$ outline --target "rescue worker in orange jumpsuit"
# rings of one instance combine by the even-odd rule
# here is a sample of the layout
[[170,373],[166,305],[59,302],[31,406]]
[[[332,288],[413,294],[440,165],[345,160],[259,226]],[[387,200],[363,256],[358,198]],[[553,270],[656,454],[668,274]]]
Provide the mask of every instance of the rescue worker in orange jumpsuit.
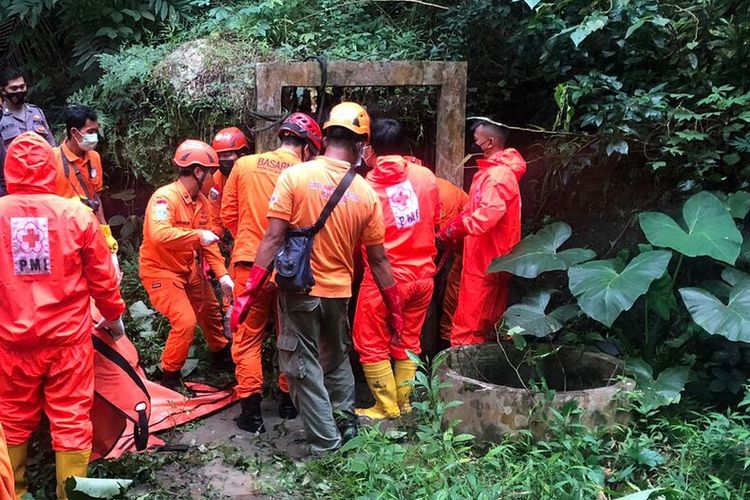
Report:
[[[462,267],[463,251],[463,242],[459,242],[453,250],[454,254],[446,277],[439,328],[442,341],[450,344],[450,335],[452,326],[453,316],[457,306]],[[462,213],[468,201],[468,195],[464,190],[445,179],[438,177],[437,182],[440,199],[440,216],[439,229],[443,229],[460,214]]]
[[[259,245],[268,224],[266,216],[269,202],[280,174],[290,166],[314,158],[320,150],[322,143],[322,132],[313,118],[303,113],[294,113],[285,119],[278,131],[282,146],[274,151],[243,157],[236,164],[226,184],[222,202],[222,221],[234,236],[235,244],[232,255],[232,267],[236,283],[235,298],[241,295],[252,271]],[[237,381],[236,391],[241,399],[242,411],[237,421],[238,427],[252,433],[265,432],[260,406],[262,398],[263,380],[261,349],[267,324],[275,309],[276,295],[274,287],[265,287],[259,291],[258,300],[254,302],[252,310],[234,334],[232,353],[236,367],[235,374]],[[279,377],[280,398],[278,410],[281,418],[295,418],[298,413],[290,398],[286,378],[282,373]]]
[[125,309],[117,284],[117,279],[107,246],[100,234],[97,219],[82,203],[55,195],[56,166],[52,149],[45,139],[31,131],[17,137],[10,145],[5,165],[5,176],[9,194],[0,199],[0,349],[0,421],[6,433],[14,475],[16,495],[21,496],[27,492],[26,465],[28,442],[44,411],[48,418],[56,457],[57,495],[65,499],[64,480],[73,475],[85,477],[92,446],[92,424],[89,416],[94,394],[94,354],[91,337],[93,327],[90,312],[91,297],[104,318],[97,326],[108,330],[115,338],[125,334],[121,316]]
[[[279,294],[280,333],[277,341],[280,368],[287,375],[291,396],[300,413],[307,439],[314,453],[335,450],[345,441],[354,437],[358,431],[358,420],[354,412],[354,380],[348,354],[349,340],[348,304],[351,295],[354,251],[360,244],[364,245],[372,274],[384,298],[388,327],[399,337],[402,323],[399,295],[383,245],[384,231],[381,206],[377,195],[361,176],[354,175],[347,189],[323,226],[316,234],[311,250],[310,263],[314,284],[308,294],[284,289]],[[231,324],[243,321],[254,305],[270,276],[269,270],[290,229],[310,227],[317,221],[335,189],[361,158],[364,145],[369,141],[370,119],[364,108],[354,102],[343,102],[333,107],[325,124],[324,153],[313,160],[286,169],[279,177],[267,211],[269,223],[258,250],[244,293],[236,298]]]
[[13,470],[8,452],[7,442],[1,423],[0,426],[0,500],[13,500],[16,498],[15,493]]
[[518,183],[526,168],[526,164],[519,152],[511,148],[505,148],[507,129],[489,121],[481,121],[474,127],[474,140],[487,158],[476,162],[479,169],[472,182],[467,208],[441,231],[439,239],[447,247],[454,247],[462,238],[464,242],[463,266],[457,306],[453,319],[450,343],[455,346],[484,343],[494,331],[494,326],[506,309],[509,277],[506,273],[487,273],[487,269],[493,259],[510,253],[521,237],[521,201]]
[[178,180],[160,188],[152,195],[146,209],[143,231],[143,240],[140,250],[140,277],[153,306],[169,320],[171,327],[162,356],[162,385],[174,389],[182,385],[181,370],[186,360],[194,337],[196,325],[200,325],[215,366],[231,366],[229,342],[223,334],[221,311],[215,294],[203,270],[203,258],[218,278],[225,296],[233,296],[233,281],[228,274],[218,246],[219,237],[211,231],[209,202],[201,192],[201,188],[219,166],[218,154],[205,142],[189,139],[180,144],[175,152],[173,162],[179,172]]
[[436,252],[435,233],[439,219],[439,194],[435,175],[427,168],[410,162],[399,154],[404,150],[406,139],[405,127],[396,120],[382,119],[373,122],[371,144],[375,157],[371,163],[373,168],[367,175],[367,181],[377,194],[383,209],[385,228],[384,248],[391,266],[401,302],[403,325],[400,338],[392,338],[386,323],[386,305],[364,257],[365,270],[357,301],[353,333],[354,346],[358,353],[370,390],[376,401],[375,406],[367,409],[358,409],[356,414],[373,419],[396,418],[411,409],[409,398],[417,364],[408,358],[407,350],[417,355],[421,353],[420,339],[422,326],[433,294]]
[[237,160],[252,153],[252,149],[245,134],[238,127],[227,127],[219,131],[213,139],[212,146],[219,156],[219,170],[212,176],[212,182],[207,182],[204,187],[204,194],[208,197],[211,207],[211,213],[212,229],[220,238],[224,236],[225,229],[221,220],[221,207],[223,190],[227,180]]
[[99,220],[101,232],[104,236],[111,253],[112,259],[119,273],[119,263],[117,259],[118,244],[112,233],[111,229],[104,214],[100,196],[104,186],[102,164],[100,154],[94,150],[98,143],[98,135],[99,129],[98,118],[94,110],[86,106],[71,106],[66,111],[66,140],[59,146],[53,148],[57,167],[56,194],[68,198],[74,198],[79,199],[92,209]]

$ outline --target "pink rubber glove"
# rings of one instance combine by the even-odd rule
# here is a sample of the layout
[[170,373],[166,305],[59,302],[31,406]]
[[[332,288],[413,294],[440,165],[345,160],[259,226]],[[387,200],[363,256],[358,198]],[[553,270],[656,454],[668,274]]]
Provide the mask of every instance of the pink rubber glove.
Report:
[[237,329],[238,325],[244,321],[253,304],[257,299],[258,293],[268,278],[270,274],[268,270],[259,266],[252,266],[250,274],[247,280],[245,289],[235,300],[230,321],[230,330],[234,333]]

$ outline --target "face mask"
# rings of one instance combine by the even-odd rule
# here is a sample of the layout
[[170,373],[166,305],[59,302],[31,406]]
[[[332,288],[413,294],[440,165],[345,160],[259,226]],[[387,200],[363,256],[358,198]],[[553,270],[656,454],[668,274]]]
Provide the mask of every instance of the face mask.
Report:
[[220,171],[225,177],[230,175],[232,169],[235,162],[231,160],[220,160],[219,163],[219,169]]
[[89,151],[95,149],[98,143],[98,134],[94,133],[89,134],[81,134],[81,138],[78,142],[80,148],[85,151]]
[[24,91],[22,92],[4,93],[4,98],[8,100],[15,105],[20,105],[25,103],[27,93],[28,92]]

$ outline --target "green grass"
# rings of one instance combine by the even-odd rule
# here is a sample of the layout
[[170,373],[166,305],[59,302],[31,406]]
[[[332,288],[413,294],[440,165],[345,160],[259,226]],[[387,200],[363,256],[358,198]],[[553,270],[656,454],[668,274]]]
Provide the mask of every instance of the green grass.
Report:
[[455,435],[453,427],[440,425],[445,406],[437,397],[435,381],[419,387],[424,401],[415,404],[416,414],[396,430],[384,431],[378,426],[367,428],[340,451],[302,464],[287,463],[277,480],[266,485],[266,493],[307,498],[418,499],[446,499],[543,498],[566,499],[618,498],[642,490],[658,487],[657,497],[671,499],[744,498],[749,495],[750,419],[743,414],[709,412],[693,413],[678,409],[676,414],[654,414],[633,420],[629,425],[605,430],[588,428],[579,422],[580,411],[574,403],[554,414],[545,439],[537,441],[526,431],[494,444],[477,442],[471,435]]

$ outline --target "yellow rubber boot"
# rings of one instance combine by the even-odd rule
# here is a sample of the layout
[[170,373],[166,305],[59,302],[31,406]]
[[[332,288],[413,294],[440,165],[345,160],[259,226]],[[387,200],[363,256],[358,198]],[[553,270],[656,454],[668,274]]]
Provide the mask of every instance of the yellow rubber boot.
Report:
[[410,382],[414,380],[417,368],[417,364],[411,360],[396,360],[394,363],[394,376],[397,389],[397,402],[400,409],[401,413],[406,414],[411,412],[412,408],[410,402],[410,398],[413,387]]
[[396,385],[392,368],[389,360],[376,363],[362,365],[369,387],[377,403],[373,407],[366,409],[357,409],[355,414],[376,420],[389,419],[394,419],[400,417],[400,411],[396,399]]
[[19,445],[7,445],[8,452],[14,476],[14,485],[16,497],[20,499],[22,496],[28,492],[28,483],[26,473],[28,442],[26,442]]
[[56,452],[56,468],[57,490],[58,499],[63,500],[67,500],[65,489],[65,480],[71,476],[86,477],[88,470],[88,466],[91,453],[91,449],[87,450]]

